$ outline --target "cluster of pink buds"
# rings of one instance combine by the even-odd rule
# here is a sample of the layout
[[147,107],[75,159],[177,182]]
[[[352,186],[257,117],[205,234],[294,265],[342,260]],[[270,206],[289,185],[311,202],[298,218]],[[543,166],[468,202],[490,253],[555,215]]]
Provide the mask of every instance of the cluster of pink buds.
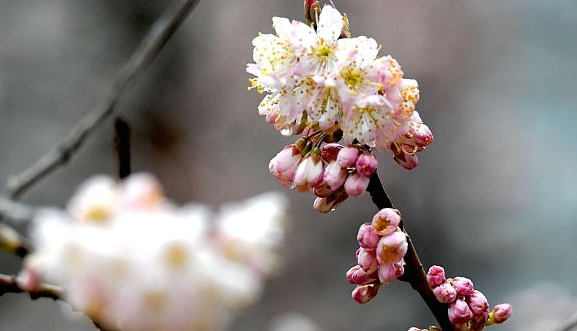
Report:
[[470,279],[463,277],[446,278],[444,269],[439,266],[432,266],[429,270],[427,276],[427,280],[429,284],[433,289],[433,293],[439,302],[448,304],[448,317],[455,330],[468,331],[478,331],[489,325],[502,323],[508,319],[512,313],[512,309],[511,305],[506,303],[497,305],[490,311],[488,302],[485,296],[479,291],[474,289],[474,285]]
[[315,132],[309,136],[298,140],[295,144],[288,145],[269,162],[269,170],[274,175],[288,188],[295,188],[303,193],[312,190],[316,197],[314,208],[318,211],[324,213],[332,211],[342,202],[350,196],[359,196],[367,189],[370,177],[377,169],[377,160],[367,147],[359,144],[353,144],[346,147],[336,143],[329,143],[319,148],[324,139],[333,137],[320,135],[323,139],[319,138],[319,133]]
[[353,299],[359,303],[363,304],[371,300],[377,293],[380,286],[387,284],[403,275],[405,263],[403,259],[408,249],[408,244],[405,233],[400,228],[401,217],[399,210],[388,208],[384,208],[377,213],[373,218],[372,222],[361,225],[357,237],[360,246],[356,253],[358,264],[351,268],[346,274],[348,281],[356,286],[352,293]]

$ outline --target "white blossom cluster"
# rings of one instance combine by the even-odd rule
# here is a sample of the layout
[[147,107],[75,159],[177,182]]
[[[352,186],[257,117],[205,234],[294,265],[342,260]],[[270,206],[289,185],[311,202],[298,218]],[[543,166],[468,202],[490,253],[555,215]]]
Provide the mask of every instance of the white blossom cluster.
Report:
[[241,202],[223,206],[218,213],[203,205],[174,206],[167,201],[158,182],[149,174],[134,174],[121,184],[105,176],[92,178],[83,185],[71,200],[66,210],[45,210],[36,217],[33,224],[32,237],[35,250],[27,259],[24,273],[64,288],[65,299],[76,309],[82,311],[104,326],[125,331],[142,331],[221,330],[226,326],[235,312],[258,299],[265,277],[273,272],[278,259],[274,251],[283,237],[283,222],[286,203],[284,196],[274,193],[267,193]]
[[277,17],[272,18],[276,34],[261,34],[253,40],[254,50],[252,59],[256,62],[247,65],[247,72],[257,77],[250,80],[257,92],[266,94],[259,106],[259,113],[284,134],[302,134],[318,130],[330,135],[338,130],[342,130],[342,137],[346,144],[359,143],[387,151],[392,151],[397,162],[407,168],[416,167],[416,152],[425,148],[434,138],[415,110],[415,106],[419,99],[418,83],[414,80],[405,78],[397,61],[390,56],[377,56],[380,48],[374,39],[363,36],[352,38],[340,38],[344,23],[342,14],[327,4],[321,11],[315,28],[304,23]]

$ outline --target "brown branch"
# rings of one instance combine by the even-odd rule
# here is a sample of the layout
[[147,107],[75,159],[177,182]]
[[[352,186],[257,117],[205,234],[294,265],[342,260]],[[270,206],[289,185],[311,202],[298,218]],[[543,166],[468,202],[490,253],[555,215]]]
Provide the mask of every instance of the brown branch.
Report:
[[62,292],[61,288],[53,285],[46,284],[42,284],[38,285],[35,289],[27,291],[21,287],[16,276],[11,276],[0,274],[0,296],[9,293],[26,293],[34,300],[40,298],[49,298],[55,300],[61,300]]
[[[408,250],[404,258],[406,263],[404,275],[398,279],[409,283],[413,289],[417,291],[428,307],[434,316],[442,330],[449,331],[453,331],[453,328],[449,320],[448,315],[447,306],[439,302],[435,297],[432,290],[427,281],[424,269],[413,244],[402,222],[401,227],[407,236],[408,246]],[[371,196],[373,202],[379,209],[386,208],[394,208],[390,199],[380,181],[378,174],[375,172],[371,177],[367,190]]]
[[17,198],[33,185],[59,167],[67,163],[70,159],[81,146],[85,140],[99,125],[113,113],[120,99],[134,83],[136,79],[146,70],[198,2],[200,0],[183,0],[174,4],[154,23],[149,32],[123,68],[112,85],[108,94],[100,103],[90,110],[86,116],[75,126],[58,146],[43,156],[20,174],[9,179],[6,191],[10,197]]
[[115,130],[114,147],[117,161],[118,171],[118,178],[123,179],[130,175],[131,171],[130,139],[130,129],[128,123],[124,120],[119,117],[117,117],[114,124]]

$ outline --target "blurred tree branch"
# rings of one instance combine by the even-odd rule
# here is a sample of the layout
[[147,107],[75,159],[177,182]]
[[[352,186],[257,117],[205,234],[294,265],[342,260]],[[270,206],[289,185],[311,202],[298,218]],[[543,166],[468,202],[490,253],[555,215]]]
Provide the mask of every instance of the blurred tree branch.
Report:
[[66,164],[80,147],[88,136],[113,113],[120,99],[149,66],[195,6],[201,0],[183,0],[172,5],[153,25],[148,33],[123,68],[112,85],[106,97],[92,109],[88,113],[69,133],[63,141],[18,175],[11,177],[8,181],[6,193],[10,198],[16,198],[20,196],[36,183],[58,168]]
[[45,284],[41,284],[32,290],[25,290],[20,284],[16,276],[11,276],[0,274],[0,296],[1,296],[7,293],[26,293],[34,300],[40,298],[49,298],[55,300],[61,299],[61,289],[56,286]]
[[577,313],[570,318],[570,319],[565,322],[565,324],[558,328],[557,331],[570,331],[577,327]]

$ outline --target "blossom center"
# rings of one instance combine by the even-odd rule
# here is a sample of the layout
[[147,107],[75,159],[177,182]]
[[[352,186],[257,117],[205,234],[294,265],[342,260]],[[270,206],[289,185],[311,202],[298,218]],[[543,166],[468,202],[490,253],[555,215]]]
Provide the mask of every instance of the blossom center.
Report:
[[358,69],[354,68],[350,68],[342,71],[341,76],[345,83],[347,87],[353,91],[353,92],[357,92],[360,87],[364,82],[364,78],[361,71]]

